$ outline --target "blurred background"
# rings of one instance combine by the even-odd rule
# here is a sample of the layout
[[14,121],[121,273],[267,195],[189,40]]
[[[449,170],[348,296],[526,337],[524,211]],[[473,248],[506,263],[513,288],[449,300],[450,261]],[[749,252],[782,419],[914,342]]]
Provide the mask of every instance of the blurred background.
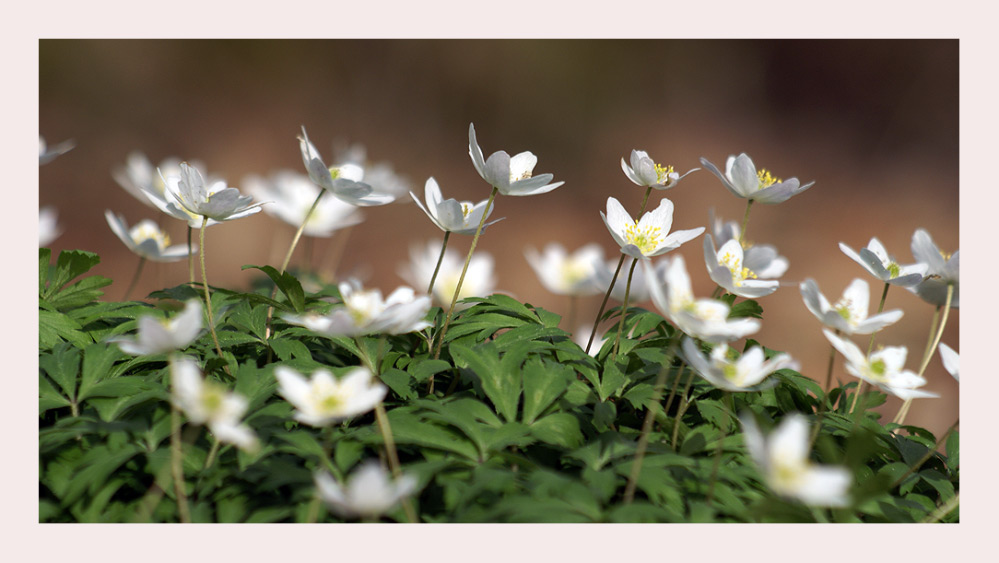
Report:
[[[493,218],[507,217],[484,234],[477,249],[495,257],[497,290],[565,315],[569,300],[545,291],[524,257],[524,248],[558,242],[572,251],[592,241],[604,246],[608,260],[620,255],[599,215],[611,195],[636,215],[645,191],[625,178],[619,162],[637,148],[682,173],[698,166],[702,156],[722,167],[728,155],[745,152],[776,176],[817,182],[813,188],[777,206],[754,205],[747,232],[750,241],[773,244],[791,261],[780,291],[760,299],[765,321],[756,339],[801,361],[803,374],[823,382],[830,349],[817,320],[807,311],[795,284],[811,277],[833,303],[854,277],[870,282],[873,313],[883,286],[837,248],[840,241],[858,250],[877,236],[901,264],[911,263],[910,238],[922,226],[944,252],[958,250],[958,40],[676,40],[40,40],[40,132],[50,144],[73,138],[77,148],[40,168],[39,205],[55,207],[62,234],[50,245],[54,250],[83,249],[101,254],[95,273],[115,279],[105,298],[121,299],[139,261],[112,233],[103,216],[106,208],[123,215],[130,225],[152,218],[180,245],[186,238],[186,225],[138,201],[116,183],[111,174],[136,150],[156,164],[170,157],[204,163],[207,172],[243,189],[245,177],[286,169],[304,173],[297,140],[302,124],[328,164],[334,163],[334,146],[363,145],[369,162],[388,162],[422,198],[425,179],[435,176],[446,198],[480,201],[490,193],[468,158],[468,124],[473,122],[483,153],[532,151],[540,159],[534,173],[550,173],[565,185],[545,195],[522,198],[498,196]],[[311,264],[327,280],[354,274],[386,292],[406,282],[398,275],[412,248],[441,238],[441,233],[406,195],[399,204],[364,209],[364,223],[298,247],[291,267]],[[230,287],[247,287],[259,272],[239,270],[243,264],[280,264],[295,229],[264,212],[206,230],[209,282]],[[725,220],[741,220],[746,205],[703,169],[667,192],[653,192],[649,210],[664,196],[675,202],[674,230],[707,226],[709,209]],[[908,368],[916,371],[935,308],[903,289],[891,289],[885,309],[904,309],[904,319],[878,334],[877,343],[909,347]],[[914,401],[907,420],[941,435],[957,417],[958,387],[935,356],[926,372],[927,388],[943,397]],[[187,281],[187,265],[148,263],[132,297]],[[677,250],[686,260],[697,296],[707,297],[715,287],[704,268],[700,237]],[[942,341],[959,351],[959,309],[952,309]],[[580,300],[576,326],[595,317],[601,296]],[[463,258],[472,237],[453,235],[448,247]],[[892,397],[880,410],[889,421],[902,403]],[[838,357],[833,378],[851,382]]]

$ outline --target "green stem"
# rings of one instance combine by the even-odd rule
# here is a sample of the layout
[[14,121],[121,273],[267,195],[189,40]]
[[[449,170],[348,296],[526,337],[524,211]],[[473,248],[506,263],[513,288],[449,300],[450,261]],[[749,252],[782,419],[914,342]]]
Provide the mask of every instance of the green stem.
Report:
[[191,521],[184,480],[180,431],[182,424],[180,410],[176,405],[173,404],[171,414],[171,466],[175,493],[177,500],[179,518],[181,523],[190,523]]
[[722,391],[727,408],[725,422],[724,422],[721,435],[718,440],[714,454],[714,458],[712,470],[709,480],[707,498],[707,503],[710,504],[713,499],[714,486],[720,466],[723,442],[727,435],[729,425],[734,408],[734,404],[731,392]]
[[585,351],[588,354],[590,350],[602,316],[609,298],[612,292],[619,274],[627,255],[622,253],[616,268],[597,314]]
[[[848,413],[851,413],[855,411],[858,400],[863,391],[866,384],[866,380],[860,379],[855,395]],[[884,307],[890,284],[886,283],[885,282],[883,291],[877,312],[878,315],[883,312]],[[867,351],[867,357],[869,358],[873,349],[874,344],[877,331],[872,332]]]
[[682,417],[686,410],[689,404],[686,398],[694,378],[695,372],[691,369],[682,392],[681,403],[674,421],[673,430],[671,438],[671,447],[675,452],[677,445],[677,441],[679,433],[679,429]]
[[195,283],[195,272],[193,251],[192,242],[192,227],[188,224],[187,233],[188,264],[189,266],[189,275],[190,283],[193,284]]
[[[401,470],[397,452],[388,419],[382,403],[379,403],[375,408],[376,420],[385,444],[386,453],[393,476],[397,481],[401,476]],[[418,522],[417,516],[408,498],[403,498],[402,503],[407,520],[412,524]]]
[[445,253],[451,231],[445,231],[443,242],[440,254],[427,290],[427,294],[432,296],[434,285],[440,269]]
[[[836,352],[835,347],[831,345],[826,380],[823,397],[816,414],[816,422],[814,427],[810,436],[810,447],[813,445],[820,431],[825,413],[827,409],[828,397],[831,385],[832,374]],[[834,333],[839,334],[838,328]]]
[[626,285],[626,289],[621,314],[621,318],[615,340],[613,351],[613,354],[616,359],[619,350],[620,340],[624,327],[630,294],[630,288],[634,272],[638,263],[638,259],[634,257],[629,273]]
[[744,246],[745,240],[746,231],[748,223],[750,212],[751,207],[754,201],[753,199],[747,200],[747,204],[742,225],[740,230],[739,243]]
[[203,466],[202,472],[209,469],[212,465],[219,450],[221,442],[217,438],[213,438],[213,443],[208,455]]
[[127,301],[130,294],[137,284],[143,270],[143,267],[146,261],[146,257],[140,257],[140,260],[138,264],[137,269],[131,282],[126,291],[122,300]]
[[[947,285],[946,299],[943,308],[943,313],[937,330],[925,352],[923,360],[917,375],[922,378],[924,372],[938,345],[947,322],[954,291],[954,286],[953,283]],[[911,405],[912,399],[910,398],[905,401],[898,413],[894,422],[900,425],[902,425]]]
[[438,341],[436,350],[434,354],[434,359],[438,359],[441,351],[446,333],[452,319],[455,307],[471,258],[483,229],[485,223],[486,217],[490,214],[490,210],[499,188],[493,187],[489,197],[483,214],[474,236],[454,293],[451,303],[446,316],[444,324],[438,337]]
[[211,301],[209,286],[207,279],[205,252],[205,230],[207,225],[208,217],[203,217],[202,226],[200,230],[199,249],[200,262],[202,274],[202,279],[205,297],[209,328],[212,336],[216,351],[219,357],[223,362],[223,367],[226,373],[231,376],[231,373],[223,355],[221,349],[215,328],[215,324]]

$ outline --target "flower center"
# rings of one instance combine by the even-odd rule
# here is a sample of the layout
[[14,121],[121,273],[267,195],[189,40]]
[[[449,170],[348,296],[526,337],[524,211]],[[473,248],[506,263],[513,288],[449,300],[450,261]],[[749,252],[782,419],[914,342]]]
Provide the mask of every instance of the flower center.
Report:
[[735,286],[740,287],[747,278],[756,279],[757,275],[748,268],[742,267],[742,259],[736,257],[730,252],[726,252],[719,261],[719,263],[729,269],[732,275],[733,282]]
[[332,179],[337,179],[340,175],[340,168],[338,167],[330,167],[329,170]]
[[887,269],[891,278],[895,278],[899,277],[900,273],[900,265],[894,262],[891,262],[887,267]]
[[567,260],[562,264],[561,271],[562,280],[568,287],[574,287],[589,277],[590,271],[586,264],[578,261],[571,260]]
[[655,170],[657,177],[657,182],[660,184],[668,184],[672,180],[670,175],[675,173],[673,166],[669,165],[665,166],[665,167],[659,164],[655,164]]
[[319,403],[319,410],[325,412],[336,412],[344,403],[341,397],[333,394],[329,394],[321,399]]
[[939,251],[944,260],[950,260],[951,256],[952,258],[952,253],[948,253],[941,250]]
[[225,391],[222,387],[211,382],[205,382],[202,391],[200,399],[201,405],[210,418],[221,408],[223,401]]
[[738,372],[737,367],[733,364],[726,363],[721,366],[721,371],[726,380],[733,381],[738,377]]
[[468,203],[461,203],[461,207],[464,219],[465,218],[467,218],[471,212],[473,207]]
[[516,175],[512,172],[510,176],[510,181],[513,182],[530,178],[532,177],[532,170],[526,170],[519,175]]
[[362,326],[370,322],[384,308],[379,295],[374,291],[363,291],[352,293],[349,298],[344,303],[356,325]]
[[152,240],[156,242],[158,249],[162,251],[170,244],[170,239],[168,235],[160,230],[154,224],[144,221],[136,225],[130,230],[129,234],[135,244],[140,245],[147,240]]
[[763,189],[775,184],[782,182],[782,180],[773,176],[768,170],[764,169],[760,169],[757,173],[759,184],[758,189]]
[[848,299],[843,299],[834,306],[834,310],[845,320],[849,323],[853,324],[853,317],[851,308],[852,302]]
[[638,222],[627,226],[625,236],[626,240],[637,247],[643,255],[647,255],[656,250],[663,237],[659,227],[652,227],[640,228]]

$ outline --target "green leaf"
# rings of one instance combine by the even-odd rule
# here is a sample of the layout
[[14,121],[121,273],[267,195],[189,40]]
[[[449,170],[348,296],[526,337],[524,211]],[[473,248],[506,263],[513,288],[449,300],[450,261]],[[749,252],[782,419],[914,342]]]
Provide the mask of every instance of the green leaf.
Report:
[[432,376],[452,368],[451,364],[443,360],[422,358],[411,361],[405,369],[411,374],[416,381],[421,383],[427,381]]
[[948,460],[948,465],[952,472],[958,468],[959,468],[959,432],[955,429],[948,438],[946,442],[946,453]]
[[48,298],[50,304],[60,310],[65,310],[91,303],[101,297],[104,293],[98,289],[111,284],[113,280],[100,276],[91,276],[80,280],[64,288],[56,294]]
[[39,357],[39,366],[53,381],[59,385],[63,392],[72,402],[76,402],[77,377],[79,373],[81,356],[80,350],[71,347],[67,344],[63,344],[54,349],[51,354],[44,354]]
[[600,385],[597,389],[601,402],[605,401],[613,395],[627,383],[627,378],[623,372],[627,365],[627,359],[621,359],[623,360],[609,361],[604,364],[604,370],[601,375]]
[[286,362],[295,359],[299,359],[312,360],[312,356],[306,345],[299,340],[290,338],[273,338],[269,343],[274,352],[279,359]]
[[412,444],[434,448],[459,454],[471,460],[479,460],[477,447],[461,434],[453,430],[434,424],[421,421],[418,417],[401,409],[394,409],[387,413],[394,439],[397,444]]
[[[80,250],[64,250],[59,255],[54,269],[45,268],[44,277],[40,263],[40,280],[48,279],[45,289],[41,292],[41,296],[47,300],[61,290],[68,282],[91,269],[101,261],[97,254]],[[49,258],[40,249],[40,260]]]
[[84,350],[82,372],[78,396],[78,400],[82,401],[87,398],[94,395],[92,391],[95,385],[102,380],[110,376],[113,364],[124,356],[117,345],[104,343],[95,343],[87,346]]
[[459,344],[453,344],[450,349],[452,356],[456,359],[469,367],[480,379],[483,391],[504,418],[510,422],[515,421],[521,388],[521,374],[518,363],[509,359],[516,359],[516,355],[509,350],[501,362],[497,354],[496,347],[488,344],[477,346],[474,351]]
[[380,374],[379,378],[401,399],[406,401],[414,399],[418,397],[418,393],[415,387],[415,379],[408,373],[396,368],[392,368]]
[[297,313],[302,313],[304,310],[304,292],[300,283],[294,276],[287,272],[281,273],[271,266],[266,266],[244,265],[241,270],[252,269],[257,269],[263,271],[271,279],[284,295]]
[[747,317],[754,318],[758,318],[762,319],[763,309],[756,300],[747,299],[732,306],[729,313],[729,318],[731,319]]
[[584,438],[577,418],[570,413],[554,413],[534,422],[530,427],[531,435],[544,443],[570,449],[579,447],[583,443]]
[[567,390],[570,382],[574,377],[574,371],[570,367],[535,357],[530,359],[524,364],[523,379],[523,386],[524,404],[522,421],[529,426],[552,403]]
[[78,323],[63,313],[44,310],[39,310],[39,346],[40,350],[49,349],[64,341],[69,342],[79,348],[83,348],[89,343],[94,342],[88,334],[81,332],[82,328]]

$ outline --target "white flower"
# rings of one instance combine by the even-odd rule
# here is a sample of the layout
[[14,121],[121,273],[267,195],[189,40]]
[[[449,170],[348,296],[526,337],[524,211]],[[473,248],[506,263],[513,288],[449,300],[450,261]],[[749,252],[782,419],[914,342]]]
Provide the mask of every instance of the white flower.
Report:
[[533,153],[526,151],[511,157],[504,151],[495,152],[485,159],[476,139],[474,125],[470,123],[469,132],[469,153],[476,171],[484,180],[497,189],[501,194],[511,196],[525,196],[546,193],[560,187],[564,182],[549,183],[553,179],[553,175],[549,173],[537,175],[532,177],[533,171],[538,159]]
[[413,493],[418,483],[414,476],[404,473],[398,480],[390,481],[388,473],[376,462],[366,462],[354,471],[348,480],[346,485],[342,485],[327,473],[322,472],[315,474],[315,481],[320,498],[340,514],[347,517],[356,516],[372,518],[382,514],[392,508],[403,498]]
[[244,451],[255,451],[259,445],[255,433],[247,425],[238,423],[248,408],[248,400],[238,393],[230,392],[220,383],[205,380],[195,362],[187,358],[180,358],[171,361],[171,375],[174,404],[186,414],[191,423],[200,425],[205,424],[220,442],[232,443]]
[[[589,335],[592,331],[593,327],[592,325],[584,325],[579,327],[577,331],[573,335],[573,342],[577,344],[584,352],[589,341]],[[589,355],[592,357],[597,357],[601,349],[600,342],[604,340],[604,333],[597,333],[594,337],[594,342],[598,344],[590,348]]]
[[672,226],[674,205],[669,199],[663,199],[655,210],[645,213],[639,221],[634,221],[621,204],[613,196],[607,199],[607,213],[600,212],[601,216],[614,239],[621,248],[622,253],[637,259],[645,259],[667,253],[704,232],[704,227],[668,233]]
[[920,228],[914,233],[911,245],[912,254],[917,261],[927,265],[926,276],[924,280],[908,289],[918,295],[925,301],[934,305],[942,306],[946,303],[947,285],[953,285],[953,293],[950,306],[959,309],[959,249],[951,254],[946,254],[938,248],[926,230]]
[[[285,170],[273,173],[267,180],[256,175],[244,178],[243,185],[247,193],[261,200],[266,200],[270,203],[264,208],[265,212],[295,227],[301,227],[322,189],[311,181],[308,176]],[[363,221],[363,216],[357,207],[335,197],[322,197],[305,224],[303,235],[315,237],[330,237],[337,230],[358,224]]]
[[150,355],[182,350],[188,347],[197,337],[203,327],[203,316],[201,300],[193,299],[187,302],[183,311],[171,318],[162,320],[150,315],[140,316],[137,321],[137,334],[134,339],[126,337],[117,337],[108,340],[118,344],[123,352],[134,355]]
[[338,284],[343,301],[342,305],[334,307],[328,315],[307,314],[303,315],[286,315],[282,317],[291,324],[303,326],[315,332],[329,336],[355,336],[380,333],[389,334],[401,334],[422,330],[432,325],[424,320],[429,311],[431,299],[427,296],[417,297],[410,287],[399,287],[384,300],[379,290],[362,290],[360,283],[356,279]]
[[597,294],[600,290],[595,281],[596,272],[603,267],[603,252],[601,247],[594,243],[583,246],[569,256],[564,247],[557,243],[549,243],[541,254],[533,248],[526,249],[525,254],[527,260],[538,276],[542,284],[547,290],[559,295],[570,295],[581,296]]
[[[181,172],[180,168],[181,160],[173,157],[164,159],[158,166],[154,166],[144,154],[138,151],[134,151],[127,156],[125,165],[116,167],[112,172],[112,176],[118,184],[135,197],[146,205],[159,208],[166,205],[167,201],[165,178],[171,176],[180,177]],[[200,170],[206,169],[201,162],[192,160],[189,165]],[[159,199],[159,206],[154,202]],[[215,180],[210,177],[209,181]]]
[[180,163],[180,177],[165,177],[167,199],[182,207],[188,217],[207,218],[216,222],[228,221],[248,216],[260,211],[261,203],[251,205],[252,197],[241,195],[237,188],[227,187],[225,181],[217,180],[208,185],[199,170],[185,163]]
[[654,162],[645,151],[632,150],[630,157],[630,167],[622,157],[621,162],[622,170],[631,181],[637,185],[654,188],[660,190],[664,190],[674,187],[682,178],[699,169],[695,168],[681,175],[675,172],[672,166],[663,166]]
[[365,183],[369,184],[377,193],[390,195],[399,203],[406,203],[404,197],[411,189],[411,182],[404,176],[396,173],[390,163],[384,161],[372,163],[367,161],[365,147],[359,144],[334,146],[334,161],[338,163],[335,168],[348,164],[352,164],[361,167],[364,171]]
[[[639,303],[650,299],[650,291],[646,279],[647,262],[643,261],[639,267],[642,271],[633,276],[629,294],[629,303]],[[601,293],[606,293],[620,259],[612,258],[600,264],[597,269],[595,276],[595,282]],[[627,274],[621,272],[610,294],[610,298],[618,301],[623,302],[627,286],[626,280]],[[668,260],[660,260],[653,267],[656,275],[662,278],[665,274],[665,270],[668,265]]]
[[789,414],[767,437],[763,436],[751,414],[745,413],[739,417],[744,430],[744,438],[747,450],[761,470],[769,487],[778,495],[797,499],[808,505],[840,507],[849,505],[848,490],[852,481],[852,474],[844,467],[818,465],[809,460],[809,429],[807,419],[801,414]]
[[[473,235],[482,219],[488,200],[483,200],[476,204],[469,201],[458,201],[452,198],[445,200],[435,179],[431,177],[426,181],[425,188],[426,207],[415,194],[409,192],[412,198],[437,227],[446,232],[453,232],[458,234]],[[503,219],[499,219],[483,225],[483,231],[490,225]],[[490,206],[488,217],[492,212],[495,206]]]
[[[780,255],[774,245],[764,244],[750,244],[744,241],[742,245],[743,251],[743,266],[756,274],[756,278],[765,280],[779,278],[786,272],[789,266],[789,262],[786,257]],[[735,221],[724,222],[721,218],[715,218],[713,210],[709,210],[709,222],[715,244],[723,245],[732,240],[739,240],[741,229],[739,223]]]
[[388,391],[384,385],[373,381],[372,374],[368,368],[361,366],[352,370],[344,376],[338,379],[325,369],[316,370],[309,380],[293,369],[279,365],[274,371],[279,384],[278,392],[297,409],[294,418],[303,423],[313,426],[326,426],[340,420],[368,412],[381,402]]
[[[152,221],[148,219],[144,219],[129,229],[123,215],[117,215],[106,209],[105,217],[114,234],[134,253],[143,258],[160,262],[171,262],[183,259],[189,255],[186,245],[169,246],[170,240],[169,236],[164,232]],[[192,251],[196,251],[196,247],[192,247]]]
[[695,299],[692,293],[690,279],[685,267],[683,257],[678,255],[665,265],[665,289],[657,271],[646,270],[647,281],[653,302],[660,311],[666,316],[682,331],[688,335],[710,342],[716,343],[736,340],[759,330],[760,322],[756,319],[742,318],[728,320],[730,309],[725,303],[712,299]]
[[916,389],[928,383],[925,379],[915,373],[903,369],[907,354],[906,347],[886,347],[874,352],[868,358],[854,342],[838,336],[828,329],[823,329],[823,332],[832,345],[847,359],[846,368],[849,373],[879,387],[886,392],[905,400],[916,398],[930,398],[939,397],[938,394]]
[[776,204],[785,201],[791,197],[806,190],[812,186],[814,181],[801,186],[797,178],[791,178],[785,181],[774,178],[769,171],[762,169],[758,171],[748,155],[743,153],[738,156],[729,156],[726,163],[726,169],[724,174],[713,164],[705,158],[700,159],[701,163],[721,180],[724,186],[738,197],[750,199],[765,204]]
[[350,204],[361,207],[383,205],[394,201],[394,196],[388,194],[374,193],[372,186],[361,181],[364,177],[364,170],[356,164],[347,164],[332,168],[327,166],[314,146],[309,140],[303,125],[302,130],[303,136],[299,138],[303,162],[311,180],[319,186],[327,190],[336,197]]
[[755,298],[771,294],[779,288],[779,281],[755,279],[759,276],[744,263],[744,252],[742,246],[738,240],[734,239],[726,241],[720,249],[716,250],[711,234],[705,236],[703,247],[706,266],[712,280],[730,293],[749,298]]
[[700,375],[718,388],[734,392],[753,391],[774,385],[775,381],[771,380],[771,385],[762,386],[758,385],[770,374],[783,368],[798,369],[799,364],[788,355],[782,353],[766,361],[762,347],[754,346],[737,359],[729,358],[734,352],[724,343],[716,345],[712,350],[709,358],[702,353],[697,343],[692,338],[686,338],[683,343],[683,352],[690,366]]
[[[458,298],[459,302],[464,298],[488,296],[494,292],[496,282],[493,257],[488,253],[480,251],[472,255]],[[400,277],[416,287],[425,288],[429,285],[440,254],[441,242],[432,240],[423,246],[415,245],[410,247],[410,261],[399,270]],[[462,258],[448,250],[444,254],[433,290],[433,298],[438,304],[447,305],[452,300],[464,263]],[[457,303],[455,309],[459,310],[469,307],[469,303]]]
[[54,207],[49,206],[39,209],[39,247],[46,247],[54,241],[61,234],[61,230],[58,225],[57,220],[57,212]]
[[52,147],[48,147],[43,137],[39,136],[39,164],[41,165],[49,163],[57,157],[65,153],[74,148],[75,144],[70,140],[64,141]]
[[946,344],[940,343],[938,347],[939,353],[944,367],[955,379],[959,381],[959,354]]
[[876,238],[872,238],[866,248],[862,248],[859,253],[840,241],[839,246],[842,252],[862,266],[875,277],[883,282],[903,287],[911,286],[920,282],[927,270],[927,264],[900,265],[890,256],[882,243]]
[[810,311],[825,325],[849,334],[870,334],[899,320],[903,315],[903,311],[895,309],[868,317],[869,295],[869,287],[866,281],[856,278],[845,290],[842,297],[835,305],[831,305],[819,289],[816,282],[808,278],[799,286],[804,302]]

